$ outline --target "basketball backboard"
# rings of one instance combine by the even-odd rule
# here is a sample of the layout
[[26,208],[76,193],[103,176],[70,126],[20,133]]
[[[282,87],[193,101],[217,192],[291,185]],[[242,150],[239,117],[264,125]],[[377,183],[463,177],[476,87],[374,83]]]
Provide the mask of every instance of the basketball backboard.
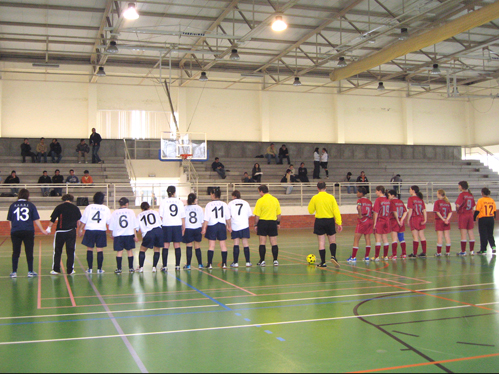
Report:
[[189,158],[193,161],[205,161],[208,159],[207,140],[206,133],[184,133],[162,132],[161,142],[160,161],[181,161],[182,159],[181,155],[193,155]]

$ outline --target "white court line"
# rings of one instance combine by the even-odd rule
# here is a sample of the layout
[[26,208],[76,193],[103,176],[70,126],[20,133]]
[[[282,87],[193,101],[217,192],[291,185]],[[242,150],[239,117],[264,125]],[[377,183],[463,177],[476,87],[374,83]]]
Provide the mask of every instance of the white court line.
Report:
[[408,311],[383,313],[355,316],[334,317],[328,318],[304,320],[291,321],[244,325],[239,325],[205,328],[167,331],[144,333],[138,333],[119,335],[112,335],[85,337],[54,339],[25,341],[9,342],[0,342],[0,346],[11,345],[32,344],[58,342],[91,340],[102,339],[145,336],[165,335],[192,332],[199,332],[219,330],[241,329],[242,328],[297,324],[302,323],[309,323],[330,321],[377,317],[382,316],[400,315],[405,314],[430,312],[435,311],[468,308],[473,307],[470,305],[459,306]]

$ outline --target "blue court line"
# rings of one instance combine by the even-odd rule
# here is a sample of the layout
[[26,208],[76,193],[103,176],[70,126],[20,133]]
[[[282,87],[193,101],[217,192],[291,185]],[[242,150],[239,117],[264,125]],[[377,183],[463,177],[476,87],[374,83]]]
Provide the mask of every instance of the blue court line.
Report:
[[268,330],[266,330],[265,333],[269,334],[273,334],[274,333]]
[[[228,310],[203,311],[193,312],[171,313],[137,316],[115,316],[114,319],[129,319],[142,318],[161,317],[168,316],[189,315],[213,313],[222,313],[228,311],[243,311],[252,310],[271,309],[295,307],[337,304],[359,302],[377,300],[374,298],[370,298],[366,299],[345,300],[325,302],[287,305],[263,307],[246,308],[236,309],[231,309],[225,306]],[[0,324],[0,326],[28,325],[39,324],[64,323],[93,321],[109,320],[109,317],[105,317],[101,318],[77,319],[70,320],[50,321],[45,321],[23,322]],[[497,290],[493,288],[486,289],[452,291],[437,293],[434,295],[443,295],[491,290]],[[384,298],[382,300],[399,299],[405,298],[424,297],[428,295],[414,294],[408,294],[406,295],[393,296]],[[216,302],[220,305],[222,303]]]
[[276,339],[280,341],[282,342],[285,342],[286,340],[280,337]]

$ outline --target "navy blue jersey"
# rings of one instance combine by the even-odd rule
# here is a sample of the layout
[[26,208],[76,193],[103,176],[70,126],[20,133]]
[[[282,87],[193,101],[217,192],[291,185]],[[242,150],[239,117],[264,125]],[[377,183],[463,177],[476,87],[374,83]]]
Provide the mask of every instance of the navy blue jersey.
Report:
[[34,231],[34,226],[33,222],[40,219],[36,206],[32,203],[28,201],[24,200],[18,200],[10,206],[7,218],[8,221],[11,221],[12,227],[11,232],[22,231]]

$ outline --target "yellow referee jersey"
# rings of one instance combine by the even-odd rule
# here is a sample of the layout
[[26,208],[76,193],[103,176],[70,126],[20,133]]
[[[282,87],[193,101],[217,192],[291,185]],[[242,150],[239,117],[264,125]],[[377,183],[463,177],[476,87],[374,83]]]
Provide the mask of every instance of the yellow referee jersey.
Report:
[[280,204],[277,198],[269,194],[266,194],[258,200],[255,207],[254,211],[254,215],[259,217],[260,220],[271,221],[276,221],[278,215],[281,215],[281,211]]
[[310,215],[315,213],[315,217],[319,219],[328,219],[335,218],[336,224],[342,226],[342,219],[338,204],[334,196],[324,191],[321,191],[311,199],[308,208]]
[[494,214],[497,210],[495,201],[492,198],[488,197],[483,197],[479,199],[475,210],[479,212],[478,218],[490,217],[494,217]]

